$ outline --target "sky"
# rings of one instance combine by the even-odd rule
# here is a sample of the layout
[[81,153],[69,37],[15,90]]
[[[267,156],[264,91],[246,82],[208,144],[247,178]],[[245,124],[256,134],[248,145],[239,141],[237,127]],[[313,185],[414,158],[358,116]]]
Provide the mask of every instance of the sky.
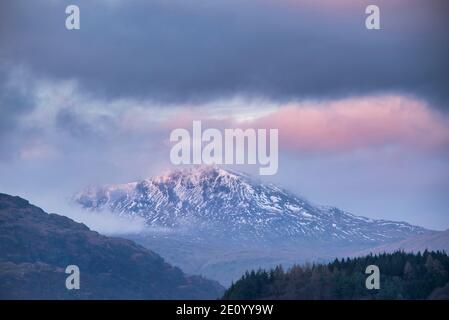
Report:
[[[449,2],[444,0],[379,0],[371,1],[339,0],[173,0],[169,1],[77,0],[5,0],[0,2],[0,192],[19,195],[49,211],[70,215],[67,203],[73,194],[88,185],[128,182],[159,174],[170,167],[170,132],[175,128],[191,129],[192,120],[202,120],[204,125],[213,128],[279,128],[279,171],[273,176],[259,178],[255,166],[236,167],[261,179],[274,182],[318,204],[333,205],[358,215],[404,221],[438,230],[449,229],[449,34]],[[68,31],[65,27],[65,7],[70,4],[78,5],[81,12],[81,29]],[[367,30],[365,9],[371,3],[380,7],[381,30]],[[111,228],[121,224],[115,220]]]

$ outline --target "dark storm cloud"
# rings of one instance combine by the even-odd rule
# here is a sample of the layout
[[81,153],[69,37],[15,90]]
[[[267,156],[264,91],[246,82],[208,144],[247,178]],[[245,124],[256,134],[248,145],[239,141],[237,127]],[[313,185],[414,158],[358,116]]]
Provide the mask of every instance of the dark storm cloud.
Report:
[[[202,101],[226,96],[241,95],[264,97],[281,101],[300,98],[327,98],[387,91],[398,91],[419,95],[442,105],[449,101],[448,62],[449,44],[447,35],[449,4],[446,0],[421,1],[417,0],[375,1],[381,8],[381,31],[369,31],[364,28],[365,8],[372,1],[321,1],[258,0],[235,1],[231,0],[205,1],[196,0],[154,1],[43,1],[6,0],[1,5],[0,57],[10,62],[27,64],[38,74],[58,79],[76,79],[84,89],[112,98],[121,97],[143,97],[165,102]],[[64,11],[67,4],[79,4],[81,11],[81,31],[67,31],[64,26],[65,16]]]

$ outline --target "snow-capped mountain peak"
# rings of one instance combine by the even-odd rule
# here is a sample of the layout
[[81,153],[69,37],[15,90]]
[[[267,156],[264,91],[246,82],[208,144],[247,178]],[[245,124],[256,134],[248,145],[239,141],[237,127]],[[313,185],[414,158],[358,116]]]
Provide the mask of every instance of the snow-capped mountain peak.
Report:
[[275,239],[286,241],[303,239],[325,241],[340,241],[354,243],[385,243],[405,238],[412,235],[424,233],[425,229],[402,222],[375,220],[351,214],[334,207],[316,206],[304,199],[274,185],[261,183],[245,174],[213,166],[199,166],[183,170],[174,170],[163,175],[131,183],[88,188],[74,197],[75,202],[89,210],[109,210],[119,215],[136,215],[145,218],[149,226],[169,228],[174,231],[191,232],[200,232],[240,239]]

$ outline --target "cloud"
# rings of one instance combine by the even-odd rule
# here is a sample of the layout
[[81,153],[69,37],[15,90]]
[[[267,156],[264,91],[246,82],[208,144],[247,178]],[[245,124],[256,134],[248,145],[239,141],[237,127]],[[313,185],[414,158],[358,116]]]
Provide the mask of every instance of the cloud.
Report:
[[139,234],[149,230],[145,222],[145,219],[141,217],[122,217],[107,211],[106,210],[97,212],[91,211],[87,211],[71,206],[67,206],[66,204],[58,205],[58,213],[66,216],[78,222],[83,223],[93,230],[106,235],[124,235]]
[[279,130],[280,148],[284,151],[292,151],[316,153],[348,153],[360,149],[374,149],[397,147],[421,153],[444,152],[449,151],[449,116],[445,113],[430,107],[426,101],[412,96],[398,95],[372,95],[368,96],[319,101],[309,100],[293,102],[285,104],[261,103],[259,109],[253,109],[251,105],[240,113],[226,112],[211,112],[214,107],[200,106],[179,112],[173,116],[161,122],[161,127],[166,128],[168,132],[176,128],[183,128],[191,130],[193,121],[201,119],[203,129],[210,128],[224,129],[229,128],[273,128]]
[[274,112],[251,123],[254,127],[273,128],[278,128],[282,147],[286,149],[309,152],[346,152],[357,149],[397,146],[424,153],[434,150],[449,150],[449,119],[446,114],[442,114],[432,109],[423,101],[408,97],[386,95],[388,96],[373,96],[347,99],[318,103],[304,103],[287,105]]
[[43,143],[38,140],[26,145],[20,150],[19,155],[20,159],[28,161],[32,161],[42,159],[54,158],[54,157],[58,156],[57,152],[51,145],[47,145]]
[[36,104],[33,95],[28,92],[33,90],[34,85],[30,75],[27,71],[19,66],[12,71],[4,65],[0,64],[0,161],[9,160],[15,157],[11,152],[17,144],[22,143],[21,134],[28,129],[23,127],[22,122],[23,117],[36,109]]
[[[0,59],[13,64],[26,63],[36,74],[60,80],[76,79],[84,91],[110,98],[140,97],[164,103],[166,107],[189,101],[196,103],[237,96],[262,97],[284,103],[291,100],[331,98],[387,92],[411,93],[424,97],[436,105],[447,109],[449,98],[449,79],[445,70],[449,69],[449,40],[447,36],[449,21],[445,15],[449,6],[447,0],[431,0],[424,3],[418,0],[376,1],[381,9],[381,31],[369,31],[364,28],[365,8],[369,1],[333,1],[247,0],[243,1],[229,0],[208,1],[178,0],[168,2],[160,0],[146,1],[59,1],[39,0],[30,5],[27,0],[2,1],[0,37]],[[78,4],[81,10],[81,30],[72,32],[66,30],[64,26],[66,4]]]

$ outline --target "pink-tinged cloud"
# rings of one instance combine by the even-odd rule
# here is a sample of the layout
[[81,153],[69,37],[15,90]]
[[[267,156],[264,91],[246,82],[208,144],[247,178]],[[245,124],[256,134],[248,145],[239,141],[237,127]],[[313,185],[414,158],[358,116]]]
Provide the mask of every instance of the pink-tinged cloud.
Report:
[[30,161],[46,159],[54,158],[58,156],[57,150],[52,146],[41,141],[35,140],[29,140],[25,145],[19,152],[19,156],[21,160],[25,160]]
[[423,101],[401,96],[374,96],[362,98],[353,98],[325,103],[307,103],[282,107],[273,113],[252,122],[250,126],[261,128],[278,128],[281,147],[285,149],[318,152],[329,152],[348,151],[363,148],[368,148],[388,146],[398,146],[410,148],[413,150],[448,149],[449,145],[449,119],[444,115],[440,114],[427,106]]

